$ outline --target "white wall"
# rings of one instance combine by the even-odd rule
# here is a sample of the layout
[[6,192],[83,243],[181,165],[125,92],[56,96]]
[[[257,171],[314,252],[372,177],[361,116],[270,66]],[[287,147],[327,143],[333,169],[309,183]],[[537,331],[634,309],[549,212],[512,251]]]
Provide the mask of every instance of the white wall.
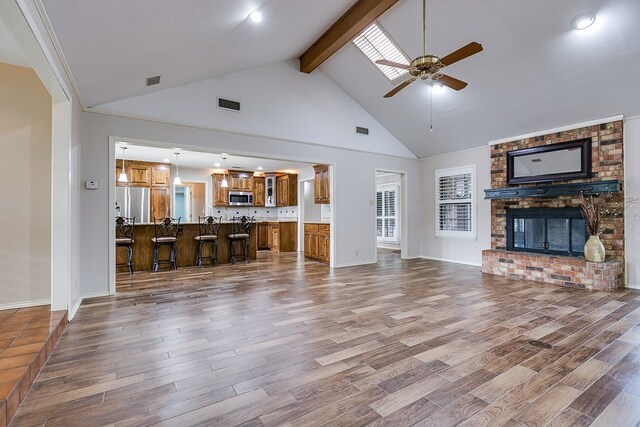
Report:
[[[310,74],[300,73],[298,60],[279,62],[217,78],[185,85],[98,106],[94,109],[123,113],[127,115],[242,133],[246,135],[252,135],[338,147],[345,147],[358,150],[415,158],[413,154],[393,136],[376,120],[332,81],[319,69]],[[217,97],[223,97],[241,102],[241,112],[222,110],[217,107]],[[356,125],[370,128],[369,137],[355,134]]]
[[53,251],[58,259],[64,259],[68,267],[64,281],[53,280],[52,284],[52,301],[60,301],[54,305],[54,309],[69,309],[69,319],[72,319],[84,296],[80,281],[80,253],[82,252],[80,235],[81,199],[81,176],[80,172],[81,150],[81,130],[82,110],[78,99],[71,89],[73,85],[58,54],[46,24],[42,19],[42,15],[38,9],[39,3],[33,0],[17,0],[17,2],[0,2],[0,15],[10,27],[14,36],[24,50],[29,60],[41,80],[52,96],[55,105],[70,103],[69,113],[65,113],[67,120],[67,124],[56,122],[54,129],[53,142],[55,150],[61,138],[66,138],[64,145],[69,149],[69,156],[61,166],[54,160],[52,167],[57,171],[56,176],[68,175],[60,180],[68,185],[67,191],[68,213],[65,226],[70,232],[64,250],[66,254],[59,254],[61,245],[53,244]]
[[634,288],[640,288],[640,167],[638,167],[638,161],[640,158],[640,116],[636,116],[625,119],[624,151],[625,169],[625,181],[624,186],[625,198],[630,201],[625,212],[625,238],[626,246],[625,250],[626,262],[627,286]]
[[0,170],[0,193],[4,199],[0,212],[0,224],[4,225],[3,242],[0,246],[0,269],[3,273],[0,282],[0,309],[5,308],[38,304],[49,304],[51,297],[51,192],[52,124],[52,101],[51,96],[32,68],[0,63],[0,149],[3,154],[3,166]]
[[[83,294],[108,292],[109,219],[111,212],[108,200],[110,170],[109,165],[109,137],[157,141],[157,145],[178,146],[187,149],[216,152],[228,152],[233,155],[245,155],[296,161],[324,163],[334,165],[332,177],[334,215],[332,248],[336,267],[375,262],[375,169],[406,171],[407,189],[410,194],[420,194],[420,162],[417,160],[357,152],[208,130],[103,114],[85,112],[83,117],[82,154],[82,180],[98,180],[101,189],[94,191],[83,190],[81,227],[82,243],[82,278]],[[411,230],[418,230],[420,214],[419,197],[413,197],[408,201],[407,226]],[[419,235],[411,232],[408,242],[407,257],[419,257]]]
[[[482,250],[490,248],[491,243],[490,228],[490,201],[484,199],[484,189],[490,188],[490,146],[483,146],[477,148],[431,157],[421,160],[421,177],[422,197],[421,206],[422,212],[420,253],[422,257],[474,265],[481,265],[482,259]],[[435,170],[458,167],[476,165],[476,199],[477,221],[477,239],[456,239],[440,237],[435,237],[436,218],[435,211]]]

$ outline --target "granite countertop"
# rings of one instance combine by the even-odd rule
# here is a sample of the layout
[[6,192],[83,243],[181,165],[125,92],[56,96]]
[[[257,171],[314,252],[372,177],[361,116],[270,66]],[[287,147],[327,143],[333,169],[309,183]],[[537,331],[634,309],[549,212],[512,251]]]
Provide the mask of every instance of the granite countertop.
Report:
[[[298,222],[297,219],[260,219],[253,222],[256,223],[294,223]],[[136,222],[135,225],[138,226],[153,226],[154,224],[153,222],[141,223]],[[180,226],[185,225],[198,225],[198,222],[180,222]],[[233,224],[233,221],[229,220],[223,220],[220,224]]]

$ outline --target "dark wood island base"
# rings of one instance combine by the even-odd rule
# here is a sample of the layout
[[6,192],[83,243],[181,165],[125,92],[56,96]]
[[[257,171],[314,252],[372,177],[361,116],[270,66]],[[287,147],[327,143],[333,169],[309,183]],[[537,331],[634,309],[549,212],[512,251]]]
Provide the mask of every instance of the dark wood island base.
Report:
[[[133,258],[133,271],[153,270],[153,243],[151,239],[155,236],[153,224],[136,224],[134,229]],[[196,223],[180,224],[177,245],[177,267],[195,266],[197,257],[197,243],[194,237],[198,236],[199,225]],[[229,240],[226,235],[232,234],[232,222],[223,222],[220,227],[217,244],[217,256],[218,264],[224,264],[229,263]],[[250,260],[256,260],[257,242],[257,224],[255,223],[249,240],[248,255]],[[127,257],[126,249],[116,248],[116,264],[126,263]],[[202,255],[203,267],[210,265],[210,249],[207,244],[203,249]],[[160,259],[169,259],[169,247],[160,248]],[[117,268],[117,272],[127,272],[127,266]],[[236,244],[236,251],[240,252],[240,247]],[[164,269],[168,268],[166,264],[160,266]]]

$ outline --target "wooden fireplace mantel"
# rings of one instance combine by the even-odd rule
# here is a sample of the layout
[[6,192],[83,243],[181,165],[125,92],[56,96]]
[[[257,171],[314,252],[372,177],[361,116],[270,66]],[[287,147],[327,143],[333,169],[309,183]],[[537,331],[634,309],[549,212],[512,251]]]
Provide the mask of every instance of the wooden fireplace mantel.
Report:
[[604,193],[615,193],[621,191],[621,183],[617,180],[607,180],[605,181],[565,184],[556,184],[520,187],[497,188],[493,189],[485,189],[485,199],[513,199],[518,198],[541,197],[578,196],[582,194],[588,195]]

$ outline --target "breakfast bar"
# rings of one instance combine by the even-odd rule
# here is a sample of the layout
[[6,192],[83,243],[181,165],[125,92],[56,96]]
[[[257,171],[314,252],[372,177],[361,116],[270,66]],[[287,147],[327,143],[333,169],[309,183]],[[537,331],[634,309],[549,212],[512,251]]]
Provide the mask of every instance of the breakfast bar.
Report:
[[[152,239],[155,235],[153,222],[143,224],[135,224],[133,238],[133,271],[153,270],[153,244]],[[197,243],[195,239],[199,232],[199,224],[195,223],[179,224],[178,239],[176,243],[177,249],[177,268],[195,265],[197,256]],[[222,221],[218,235],[217,246],[217,256],[218,264],[229,263],[229,240],[227,236],[232,233],[233,225],[231,221]],[[249,239],[248,256],[250,260],[256,259],[257,243],[256,223]],[[116,265],[127,264],[127,250],[117,248],[116,253]],[[209,265],[210,253],[210,247],[204,246],[202,255],[204,267]],[[169,259],[169,248],[160,248],[159,258],[164,259]],[[118,266],[118,272],[127,272],[127,266]],[[160,267],[167,269],[166,265]],[[241,250],[237,247],[236,251]]]

